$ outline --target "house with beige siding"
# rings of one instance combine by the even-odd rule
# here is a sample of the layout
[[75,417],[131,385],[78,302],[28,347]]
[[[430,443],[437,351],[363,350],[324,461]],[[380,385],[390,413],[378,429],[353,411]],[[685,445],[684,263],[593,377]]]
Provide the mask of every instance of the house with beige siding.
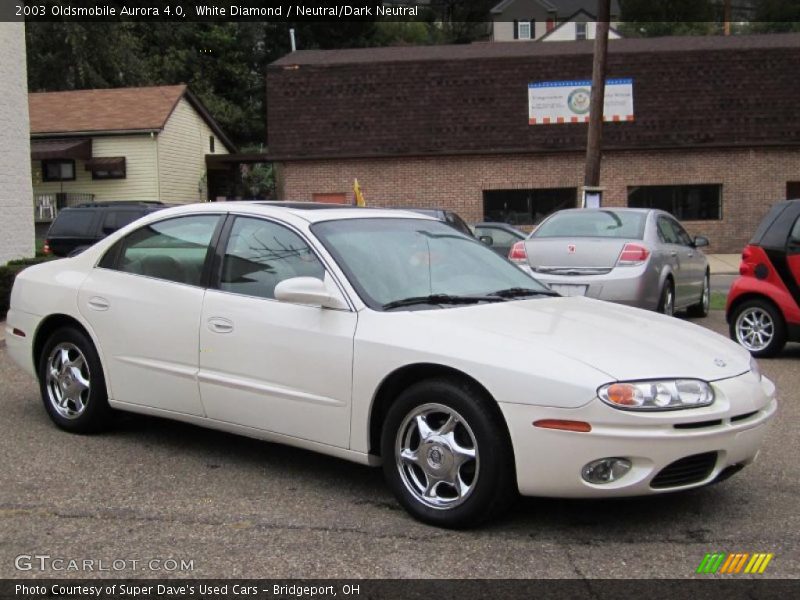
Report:
[[207,200],[207,157],[228,154],[236,149],[202,104],[185,85],[35,93],[29,94],[31,161],[35,217],[38,222],[50,222],[60,208],[88,202],[131,201],[159,201],[171,203],[189,203]]

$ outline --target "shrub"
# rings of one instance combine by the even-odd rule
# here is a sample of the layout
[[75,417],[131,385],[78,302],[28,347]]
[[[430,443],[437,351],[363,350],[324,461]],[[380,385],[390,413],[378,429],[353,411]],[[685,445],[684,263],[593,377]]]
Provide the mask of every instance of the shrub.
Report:
[[5,319],[9,306],[11,292],[16,275],[26,267],[53,259],[49,256],[47,257],[40,257],[20,259],[10,261],[5,265],[0,267],[0,320]]

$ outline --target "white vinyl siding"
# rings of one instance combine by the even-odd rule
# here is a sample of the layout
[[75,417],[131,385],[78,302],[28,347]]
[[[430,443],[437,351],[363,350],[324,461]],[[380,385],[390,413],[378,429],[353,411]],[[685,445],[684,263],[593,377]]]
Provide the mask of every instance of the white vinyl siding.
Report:
[[215,154],[227,154],[228,152],[221,140],[217,137],[186,99],[181,99],[158,137],[158,153],[160,196],[162,201],[182,203],[205,201],[207,185],[206,177],[205,155],[210,153],[210,137],[215,136]]
[[75,160],[75,181],[43,182],[41,161],[32,161],[34,194],[53,193],[57,192],[94,194],[94,201],[135,200],[159,200],[156,137],[149,134],[100,136],[92,138],[92,157],[126,157],[126,177],[122,179],[93,180],[91,172],[86,170],[84,161]]

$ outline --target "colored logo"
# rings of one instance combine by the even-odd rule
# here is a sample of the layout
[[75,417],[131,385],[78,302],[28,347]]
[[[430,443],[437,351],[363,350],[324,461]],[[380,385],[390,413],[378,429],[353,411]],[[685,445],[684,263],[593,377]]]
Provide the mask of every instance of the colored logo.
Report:
[[568,95],[567,102],[568,108],[574,113],[581,115],[588,113],[590,108],[590,101],[591,93],[589,89],[585,88],[577,88]]
[[572,244],[569,244],[567,247],[569,255],[570,254],[574,254],[576,251],[576,246]]
[[764,573],[768,565],[774,556],[772,553],[729,553],[719,552],[717,553],[707,553],[697,568],[696,573],[703,574],[760,574]]

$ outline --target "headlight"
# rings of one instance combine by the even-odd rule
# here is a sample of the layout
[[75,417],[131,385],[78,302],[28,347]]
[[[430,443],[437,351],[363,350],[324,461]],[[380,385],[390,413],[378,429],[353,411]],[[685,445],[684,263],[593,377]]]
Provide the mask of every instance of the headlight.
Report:
[[760,366],[755,358],[751,356],[750,361],[750,369],[756,376],[759,381],[762,379],[762,375],[761,371]]
[[714,394],[710,385],[704,381],[691,379],[630,382],[617,382],[605,385],[598,389],[598,396],[606,403],[616,408],[627,410],[656,411],[692,408],[711,405],[714,400]]

